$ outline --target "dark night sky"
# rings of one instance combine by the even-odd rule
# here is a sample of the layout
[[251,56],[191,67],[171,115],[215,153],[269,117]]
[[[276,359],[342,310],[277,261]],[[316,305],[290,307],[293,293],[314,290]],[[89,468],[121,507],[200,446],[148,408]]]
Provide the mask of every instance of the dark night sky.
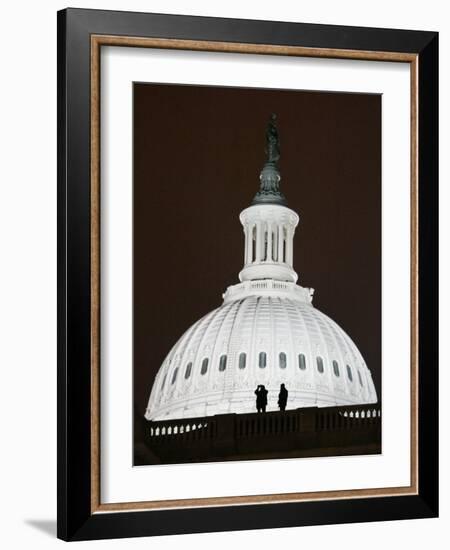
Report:
[[301,285],[315,288],[314,305],[332,318],[351,336],[371,369],[379,398],[381,386],[381,96],[377,95],[145,84],[134,84],[134,390],[136,413],[144,413],[154,377],[168,351],[186,329],[198,319],[222,303],[221,296],[227,286],[238,282],[238,272],[242,269],[244,237],[238,217],[241,210],[249,205],[259,186],[259,173],[264,163],[265,128],[271,112],[277,113],[281,147],[281,187],[290,207],[301,216],[294,241],[294,265]]

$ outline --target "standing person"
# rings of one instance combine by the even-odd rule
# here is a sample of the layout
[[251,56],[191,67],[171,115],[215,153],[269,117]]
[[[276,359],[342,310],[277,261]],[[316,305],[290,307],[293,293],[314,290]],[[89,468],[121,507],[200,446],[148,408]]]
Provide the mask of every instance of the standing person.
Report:
[[254,393],[255,393],[256,397],[256,405],[257,411],[258,413],[262,412],[266,412],[267,402],[267,397],[268,391],[266,390],[264,385],[258,385],[257,388]]
[[283,382],[280,387],[280,390],[278,398],[278,403],[280,410],[281,411],[285,411],[287,403],[288,395],[288,391],[285,386]]
[[261,405],[261,385],[258,385],[254,393],[255,393],[256,397],[256,404],[257,412],[260,413],[262,408]]
[[267,412],[266,411],[267,404],[267,400],[268,390],[267,391],[264,385],[261,385],[260,388],[261,408],[263,413]]

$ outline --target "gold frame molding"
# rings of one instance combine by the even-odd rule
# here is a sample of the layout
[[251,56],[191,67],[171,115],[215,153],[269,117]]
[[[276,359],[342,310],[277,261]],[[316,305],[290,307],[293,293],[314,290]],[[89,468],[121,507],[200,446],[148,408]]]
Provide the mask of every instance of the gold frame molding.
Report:
[[[91,35],[90,97],[91,121],[90,137],[91,221],[91,387],[91,513],[220,506],[321,500],[414,495],[418,494],[418,289],[418,69],[418,55],[392,52],[333,49],[238,43],[149,38],[107,35]],[[409,63],[410,73],[411,185],[410,203],[411,213],[411,265],[410,269],[411,285],[411,388],[410,395],[411,411],[410,468],[411,482],[409,486],[385,488],[274,494],[242,496],[112,503],[101,503],[100,494],[100,290],[100,77],[101,46],[134,47],[270,55],[382,61]]]

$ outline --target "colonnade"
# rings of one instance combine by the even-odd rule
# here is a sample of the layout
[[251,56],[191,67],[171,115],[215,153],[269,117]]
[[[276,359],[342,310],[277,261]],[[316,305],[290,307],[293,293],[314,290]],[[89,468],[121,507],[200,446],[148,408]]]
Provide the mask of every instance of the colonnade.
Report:
[[263,220],[252,223],[248,223],[244,225],[245,242],[245,249],[244,261],[245,265],[263,262],[274,262],[283,263],[292,267],[293,263],[293,228],[289,225]]

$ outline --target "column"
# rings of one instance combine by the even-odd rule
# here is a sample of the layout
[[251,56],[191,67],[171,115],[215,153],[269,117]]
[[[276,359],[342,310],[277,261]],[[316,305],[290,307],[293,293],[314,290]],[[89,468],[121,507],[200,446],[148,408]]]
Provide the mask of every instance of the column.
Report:
[[275,223],[272,228],[272,258],[273,262],[277,262],[277,226]]
[[255,242],[256,250],[256,257],[255,261],[258,262],[261,260],[261,254],[262,244],[261,246],[262,238],[262,234],[261,236],[262,230],[262,226],[261,221],[258,221],[256,225],[256,244]]
[[245,265],[249,262],[248,257],[248,240],[249,242],[248,235],[248,229],[249,229],[247,224],[245,224],[243,228],[244,230],[244,265]]
[[271,261],[273,260],[272,253],[272,226],[271,222],[267,222],[267,255],[266,259],[267,261]]
[[287,232],[286,243],[287,247],[286,256],[286,261],[291,268],[293,264],[293,235],[292,228],[288,226]]
[[249,264],[253,262],[253,224],[248,224],[246,225],[247,229],[246,239],[247,257],[247,263]]
[[279,224],[278,227],[278,244],[277,261],[280,263],[284,262],[283,261],[283,225]]

